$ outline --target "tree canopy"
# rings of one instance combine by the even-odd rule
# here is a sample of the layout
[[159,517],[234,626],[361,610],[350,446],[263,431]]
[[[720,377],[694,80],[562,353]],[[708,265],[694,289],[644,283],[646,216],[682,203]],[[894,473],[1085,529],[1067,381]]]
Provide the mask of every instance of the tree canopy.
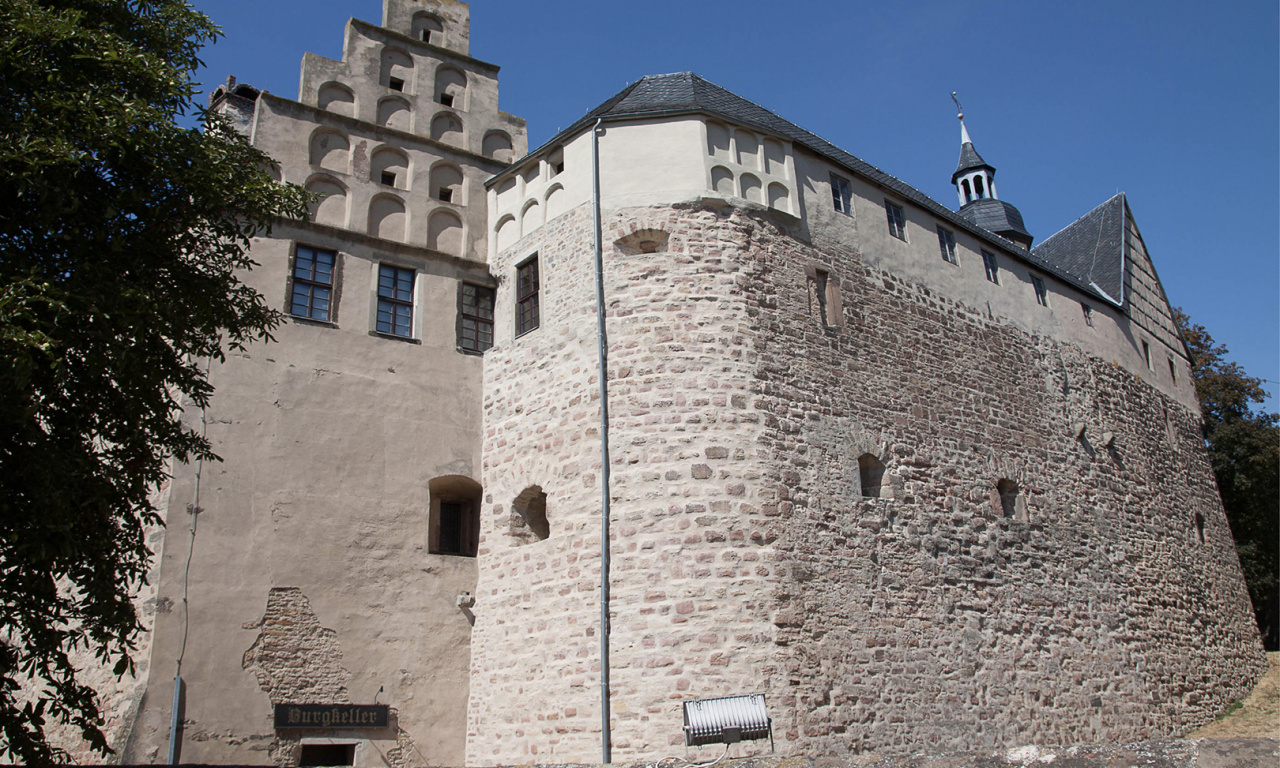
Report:
[[1254,406],[1265,402],[1266,394],[1261,379],[1248,376],[1238,364],[1227,361],[1228,349],[1217,343],[1203,326],[1194,323],[1179,309],[1175,309],[1175,318],[1192,354],[1192,372],[1203,416],[1212,465],[1235,542],[1263,640],[1269,651],[1280,647],[1280,415],[1255,411]]
[[174,119],[195,109],[192,73],[199,65],[198,50],[220,33],[209,19],[180,0],[0,0],[0,753],[27,764],[63,757],[43,737],[49,719],[73,725],[97,751],[107,751],[94,692],[78,679],[71,653],[88,650],[117,674],[126,674],[139,624],[132,601],[153,559],[143,533],[161,522],[148,497],[166,477],[166,461],[214,458],[206,441],[181,421],[183,399],[199,407],[210,399],[206,362],[255,339],[268,337],[280,316],[237,276],[248,267],[247,244],[278,216],[305,218],[305,193],[273,181],[265,169],[271,161],[216,116],[203,115],[204,131],[184,129]]

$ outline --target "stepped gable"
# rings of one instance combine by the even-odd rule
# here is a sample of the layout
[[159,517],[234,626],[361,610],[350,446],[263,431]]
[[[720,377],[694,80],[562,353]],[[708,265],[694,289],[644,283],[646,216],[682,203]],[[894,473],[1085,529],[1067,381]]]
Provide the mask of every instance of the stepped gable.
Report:
[[1039,260],[1051,265],[1056,274],[1067,276],[1077,285],[1094,286],[1093,292],[1119,307],[1125,306],[1124,281],[1125,226],[1127,202],[1122,191],[1037,245],[1032,252]]

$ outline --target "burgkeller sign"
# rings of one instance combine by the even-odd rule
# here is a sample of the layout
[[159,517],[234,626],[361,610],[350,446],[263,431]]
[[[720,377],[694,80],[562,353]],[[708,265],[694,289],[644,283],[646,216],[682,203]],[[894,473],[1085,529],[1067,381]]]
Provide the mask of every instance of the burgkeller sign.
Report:
[[277,704],[274,708],[274,728],[279,729],[337,729],[342,728],[370,729],[387,728],[389,721],[389,705],[323,704]]

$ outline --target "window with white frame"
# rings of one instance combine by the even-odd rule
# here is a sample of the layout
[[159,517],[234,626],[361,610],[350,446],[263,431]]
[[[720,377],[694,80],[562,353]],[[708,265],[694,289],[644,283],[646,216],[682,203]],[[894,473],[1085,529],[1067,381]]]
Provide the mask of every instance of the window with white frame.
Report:
[[848,215],[852,215],[851,196],[851,186],[848,180],[831,172],[830,179],[834,210]]
[[937,230],[941,255],[944,260],[954,265],[958,265],[958,260],[956,252],[956,244],[954,234],[941,226],[937,226]]
[[995,255],[987,251],[983,250],[981,253],[983,261],[986,278],[991,282],[998,285],[999,283],[999,270]]
[[384,264],[380,264],[379,269],[377,300],[377,312],[375,328],[378,333],[407,338],[412,336],[413,291],[415,276],[414,270]]
[[903,208],[886,200],[885,207],[889,231],[891,235],[906,242],[905,217]]
[[1047,290],[1045,282],[1038,276],[1032,275],[1031,278],[1037,303],[1043,306],[1047,307]]

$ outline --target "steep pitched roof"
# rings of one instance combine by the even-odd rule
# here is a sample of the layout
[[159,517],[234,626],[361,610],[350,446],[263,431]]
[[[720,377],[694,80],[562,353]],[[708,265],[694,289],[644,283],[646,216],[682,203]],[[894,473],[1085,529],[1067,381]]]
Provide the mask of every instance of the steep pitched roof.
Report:
[[[732,122],[787,138],[928,211],[939,219],[992,244],[1088,293],[1103,299],[1109,298],[1071,274],[1063,273],[1028,250],[1011,241],[977,225],[913,187],[772,112],[691,72],[644,76],[529,153],[535,155],[585,130],[599,119],[648,118],[697,113],[713,115]],[[489,180],[488,185],[493,185],[505,172]]]
[[1055,273],[1069,275],[1079,284],[1091,285],[1117,306],[1124,306],[1124,257],[1127,201],[1122,191],[1034,247],[1031,254],[1052,266]]
[[994,167],[985,162],[978,153],[971,142],[963,142],[961,152],[957,167],[952,177],[952,183],[954,184],[957,178],[968,171],[980,168],[987,168],[994,171]]

